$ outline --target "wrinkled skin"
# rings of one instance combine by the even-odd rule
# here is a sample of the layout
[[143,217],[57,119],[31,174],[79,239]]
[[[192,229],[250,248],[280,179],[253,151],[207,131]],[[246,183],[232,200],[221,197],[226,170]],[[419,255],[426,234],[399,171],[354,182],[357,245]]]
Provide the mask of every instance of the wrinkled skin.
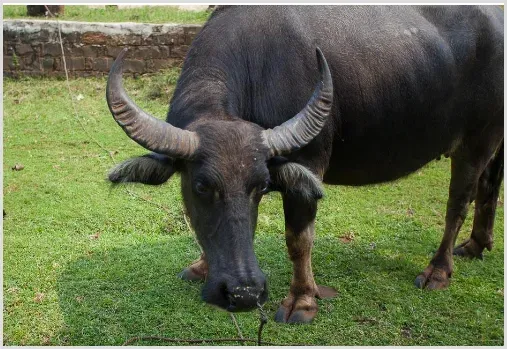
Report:
[[[184,202],[199,242],[204,251],[208,268],[206,281],[202,293],[205,301],[231,311],[250,310],[267,299],[267,290],[265,276],[259,268],[253,248],[253,242],[257,219],[257,209],[263,194],[267,192],[269,184],[269,174],[266,162],[267,149],[262,143],[260,136],[261,128],[255,125],[244,122],[224,122],[202,125],[195,128],[202,142],[206,144],[206,138],[217,134],[219,130],[227,130],[227,136],[219,142],[214,142],[205,149],[199,150],[195,160],[185,162],[181,174],[181,185]],[[245,153],[251,154],[245,157]]]

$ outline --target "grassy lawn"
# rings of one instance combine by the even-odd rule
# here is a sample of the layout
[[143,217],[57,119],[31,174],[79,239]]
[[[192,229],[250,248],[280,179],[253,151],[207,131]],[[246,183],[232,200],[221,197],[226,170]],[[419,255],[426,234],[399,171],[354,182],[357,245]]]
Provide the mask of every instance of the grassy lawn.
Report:
[[[175,275],[200,254],[184,222],[178,175],[160,187],[133,185],[128,187],[135,193],[165,207],[169,212],[130,195],[122,188],[112,190],[105,177],[112,164],[110,158],[83,130],[75,119],[64,81],[32,79],[14,80],[4,79],[4,209],[4,311],[4,345],[120,345],[131,336],[156,335],[177,338],[203,338],[236,337],[237,332],[228,314],[205,304],[200,300],[201,284],[182,281]],[[504,206],[499,205],[495,230],[495,248],[482,261],[457,259],[450,289],[430,293],[413,287],[414,278],[427,264],[441,240],[448,189],[450,161],[445,159],[432,163],[409,177],[391,184],[356,188],[326,186],[326,196],[319,205],[313,262],[317,283],[336,287],[340,297],[319,301],[320,311],[313,324],[302,326],[281,325],[272,321],[279,302],[288,291],[292,268],[286,254],[282,203],[278,193],[269,193],[261,202],[255,248],[261,267],[269,278],[270,298],[265,307],[271,321],[264,328],[263,339],[271,342],[322,345],[502,345],[504,321]],[[80,119],[92,135],[120,161],[146,152],[125,135],[109,114],[105,99],[105,78],[71,80],[72,92],[83,97],[76,101]],[[156,76],[126,80],[126,87],[136,102],[155,115],[164,116],[178,71],[174,70]],[[245,337],[257,337],[258,313],[237,313],[236,318]],[[457,241],[465,239],[471,231],[471,212]],[[10,170],[17,162],[25,166],[22,171]],[[136,344],[153,345],[161,343],[154,341]]]
[[[210,13],[206,11],[189,11],[181,10],[176,7],[168,6],[156,6],[125,9],[119,9],[108,7],[104,9],[96,8],[89,8],[88,6],[70,5],[66,5],[64,14],[59,16],[60,20],[97,22],[137,22],[160,23],[176,23],[201,24],[206,21]],[[17,19],[26,18],[37,19],[44,19],[44,17],[30,17],[26,15],[26,5],[3,5],[3,19]]]

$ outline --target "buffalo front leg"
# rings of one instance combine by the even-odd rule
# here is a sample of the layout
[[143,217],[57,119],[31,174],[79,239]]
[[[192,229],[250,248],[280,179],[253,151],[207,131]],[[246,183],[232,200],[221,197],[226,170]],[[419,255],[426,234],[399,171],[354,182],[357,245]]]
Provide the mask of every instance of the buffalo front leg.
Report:
[[199,259],[195,261],[181,272],[177,275],[183,280],[192,281],[205,280],[208,272],[208,266],[205,255],[206,254],[202,253]]
[[493,244],[493,230],[496,208],[501,184],[503,177],[503,143],[496,155],[488,165],[482,174],[478,182],[477,195],[475,199],[475,209],[473,226],[470,238],[458,246],[454,248],[454,255],[471,258],[477,258],[482,259],[482,253],[485,248],[491,251]]
[[332,297],[337,293],[332,289],[316,285],[313,275],[311,261],[311,253],[314,237],[314,223],[317,207],[317,202],[314,198],[309,200],[293,194],[284,194],[283,199],[286,229],[285,233],[289,256],[293,264],[293,277],[291,283],[289,295],[282,302],[275,316],[275,321],[287,323],[310,323],[316,315],[318,309],[316,298]]
[[475,191],[479,176],[482,171],[481,166],[476,164],[475,165],[458,157],[459,158],[451,158],[451,177],[445,222],[445,229],[442,241],[438,249],[427,268],[420,274],[416,277],[415,284],[418,288],[435,289],[442,289],[447,287],[453,270],[453,248],[459,231],[466,217],[470,200]]

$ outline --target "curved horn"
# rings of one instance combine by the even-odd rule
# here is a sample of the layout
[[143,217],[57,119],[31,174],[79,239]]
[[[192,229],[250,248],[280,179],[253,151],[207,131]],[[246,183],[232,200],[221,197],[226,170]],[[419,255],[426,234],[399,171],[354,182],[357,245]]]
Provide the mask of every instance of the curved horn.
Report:
[[321,51],[318,47],[316,50],[318,64],[320,75],[320,80],[311,98],[305,107],[296,115],[289,120],[278,126],[272,129],[268,129],[263,131],[264,142],[270,150],[269,157],[290,153],[306,145],[318,135],[322,129],[326,121],[331,109],[333,100],[333,86],[330,71],[326,59]]
[[122,80],[123,62],[127,49],[125,48],[118,56],[113,64],[109,74],[106,91],[107,104],[115,120],[122,128],[129,137],[145,148],[154,152],[167,155],[174,158],[180,158],[187,159],[191,157],[198,146],[199,141],[197,135],[193,132],[178,128],[147,113],[135,104],[128,96],[123,87]]

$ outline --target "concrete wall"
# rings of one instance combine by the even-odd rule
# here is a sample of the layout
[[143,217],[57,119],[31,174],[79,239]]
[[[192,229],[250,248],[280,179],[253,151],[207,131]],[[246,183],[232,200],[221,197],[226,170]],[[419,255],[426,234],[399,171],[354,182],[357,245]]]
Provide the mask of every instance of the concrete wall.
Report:
[[[117,54],[125,47],[129,48],[123,70],[128,74],[140,74],[152,72],[165,68],[177,66],[181,64],[191,42],[200,29],[201,25],[120,23],[95,23],[60,21],[67,68],[71,76],[98,76],[107,74]],[[61,48],[59,43],[57,22],[40,20],[4,20],[3,26],[4,42],[4,76],[64,76]]]

